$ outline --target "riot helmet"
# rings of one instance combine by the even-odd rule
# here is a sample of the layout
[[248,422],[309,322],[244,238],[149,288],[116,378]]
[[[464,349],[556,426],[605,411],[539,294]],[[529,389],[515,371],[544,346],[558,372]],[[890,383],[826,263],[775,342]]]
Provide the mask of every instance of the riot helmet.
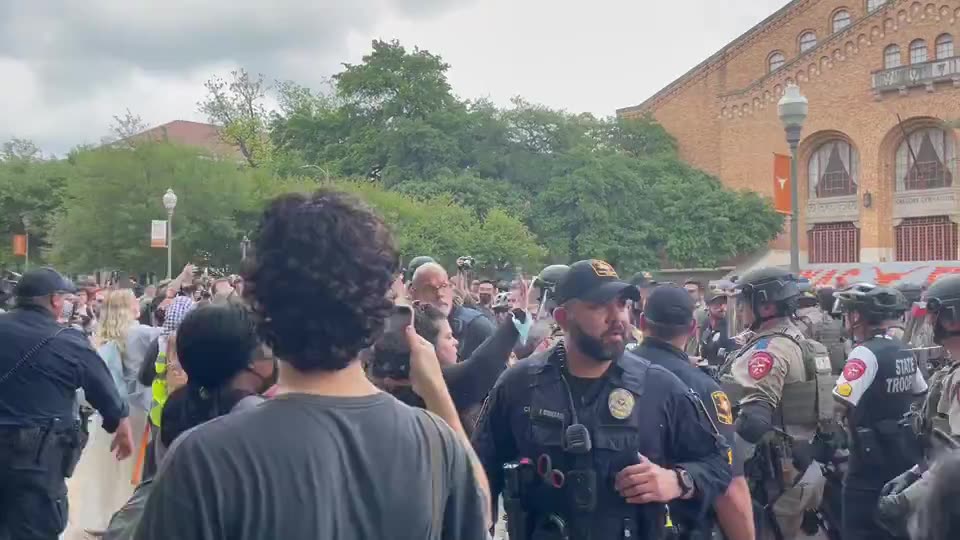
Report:
[[933,318],[934,338],[935,343],[942,345],[942,341],[949,337],[960,336],[960,331],[949,331],[942,326],[941,322],[960,323],[960,275],[948,275],[940,278],[933,283],[926,292],[926,308],[929,316]]
[[540,291],[539,298],[539,315],[551,314],[556,305],[554,298],[555,289],[560,280],[569,270],[569,265],[556,264],[545,267],[534,279],[533,284]]
[[413,275],[417,269],[425,264],[437,262],[431,257],[427,256],[417,256],[410,260],[407,266],[405,274],[405,281],[408,282],[412,279]]
[[[749,326],[749,330],[756,330],[762,323],[775,318],[789,317],[794,315],[798,306],[798,299],[801,294],[798,279],[795,275],[785,270],[774,267],[765,267],[745,273],[735,284],[734,293],[731,297],[731,302],[736,303],[728,308],[728,321],[732,322],[731,332],[739,332],[742,322],[737,312],[737,306],[748,306],[753,314],[753,321]],[[760,312],[760,307],[765,304],[773,304],[776,308],[776,312],[773,316],[761,317]]]
[[909,304],[920,302],[923,294],[923,288],[920,284],[906,282],[897,285],[895,288],[902,293]]
[[883,287],[868,283],[858,283],[833,294],[836,300],[833,311],[836,314],[859,313],[864,322],[857,324],[869,327],[878,325],[887,320],[900,319],[909,308],[909,304],[903,294],[895,288]]

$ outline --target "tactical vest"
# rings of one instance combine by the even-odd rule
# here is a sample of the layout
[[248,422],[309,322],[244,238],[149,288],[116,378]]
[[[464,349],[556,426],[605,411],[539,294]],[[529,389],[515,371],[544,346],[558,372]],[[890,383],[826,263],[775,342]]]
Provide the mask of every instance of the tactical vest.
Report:
[[817,324],[813,325],[812,334],[812,339],[823,344],[827,349],[831,366],[831,370],[834,375],[840,374],[846,361],[846,352],[845,348],[846,332],[841,322],[828,316]]
[[733,377],[726,373],[735,361],[752,348],[757,341],[764,338],[781,337],[789,339],[801,349],[806,381],[784,384],[777,414],[781,416],[784,425],[813,426],[833,420],[833,411],[832,390],[835,381],[832,375],[829,354],[826,347],[818,341],[806,338],[801,332],[778,332],[774,334],[765,334],[755,337],[742,348],[721,370],[721,385],[733,403],[737,403],[744,397],[744,390],[734,382]]
[[947,421],[939,416],[938,411],[938,406],[946,386],[946,382],[950,380],[950,376],[960,367],[960,363],[956,363],[939,370],[930,377],[928,394],[922,405],[921,414],[923,421],[923,425],[922,432],[918,434],[927,438],[935,427],[950,433],[949,425]]

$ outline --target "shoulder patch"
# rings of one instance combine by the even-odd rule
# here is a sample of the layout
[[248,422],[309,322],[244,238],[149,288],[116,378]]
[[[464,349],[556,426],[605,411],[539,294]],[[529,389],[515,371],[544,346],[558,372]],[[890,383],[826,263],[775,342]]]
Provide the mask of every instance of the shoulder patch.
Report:
[[755,380],[760,380],[770,373],[774,364],[774,360],[770,353],[760,351],[762,352],[755,352],[751,357],[748,363],[748,370],[751,377]]
[[729,399],[725,392],[721,391],[716,391],[711,394],[711,398],[716,409],[718,421],[723,424],[728,425],[733,425],[733,418],[732,407]]
[[754,345],[754,349],[758,351],[762,351],[768,348],[771,338],[769,337],[763,337],[758,340]]
[[847,362],[843,369],[843,376],[846,381],[851,382],[861,378],[866,373],[867,369],[865,362],[855,358]]

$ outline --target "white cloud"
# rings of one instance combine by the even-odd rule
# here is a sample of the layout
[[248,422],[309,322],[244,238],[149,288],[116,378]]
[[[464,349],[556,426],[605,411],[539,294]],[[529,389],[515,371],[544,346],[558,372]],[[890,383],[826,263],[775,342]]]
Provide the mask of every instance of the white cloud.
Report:
[[63,153],[76,144],[96,142],[107,132],[112,116],[128,108],[152,125],[178,119],[204,120],[195,110],[206,79],[242,66],[273,79],[289,79],[315,86],[340,69],[340,62],[358,62],[374,38],[397,39],[409,47],[418,46],[441,55],[451,66],[450,79],[456,92],[465,98],[488,97],[505,104],[514,95],[568,110],[610,114],[617,108],[637,104],[784,4],[787,0],[753,0],[749,2],[598,0],[586,3],[572,0],[280,0],[269,2],[253,0],[168,0],[164,2],[122,2],[118,0],[90,0],[81,3],[53,0],[41,2],[0,2],[0,68],[6,84],[0,86],[0,140],[15,136],[31,138],[48,151]]

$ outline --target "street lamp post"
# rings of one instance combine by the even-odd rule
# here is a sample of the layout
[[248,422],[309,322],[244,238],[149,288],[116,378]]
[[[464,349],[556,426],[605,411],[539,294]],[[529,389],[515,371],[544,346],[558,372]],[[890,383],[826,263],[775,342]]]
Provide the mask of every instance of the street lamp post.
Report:
[[178,200],[176,195],[172,189],[168,189],[162,198],[163,205],[167,211],[168,216],[167,225],[167,279],[172,279],[172,234],[173,230],[172,225],[173,214]]
[[25,256],[24,271],[29,270],[29,245],[30,231],[31,221],[30,217],[26,213],[20,217],[24,226],[25,238]]
[[241,241],[241,259],[244,260],[247,258],[247,252],[250,241],[247,235],[244,235]]
[[790,83],[778,104],[778,112],[785,129],[786,137],[791,153],[791,227],[790,266],[791,272],[799,273],[799,224],[798,179],[797,153],[803,126],[808,114],[808,99],[802,95],[798,86]]

